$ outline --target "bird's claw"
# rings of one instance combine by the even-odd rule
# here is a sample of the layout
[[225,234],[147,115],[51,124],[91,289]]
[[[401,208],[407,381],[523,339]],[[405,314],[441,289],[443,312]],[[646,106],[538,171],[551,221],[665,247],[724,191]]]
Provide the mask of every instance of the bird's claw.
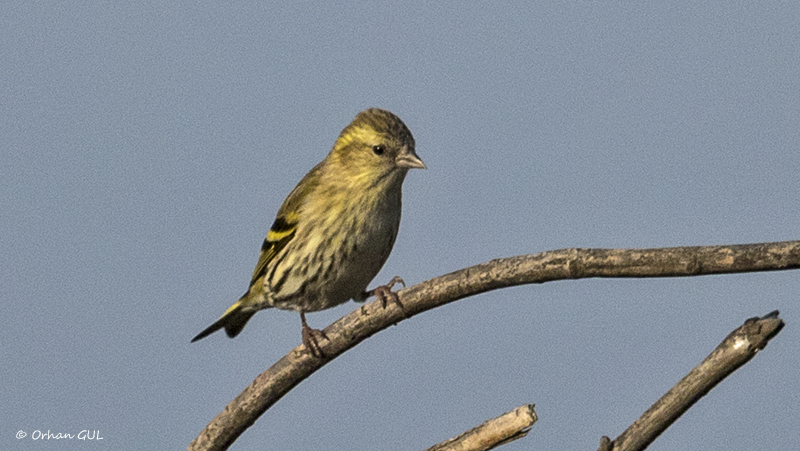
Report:
[[392,290],[393,286],[397,284],[402,284],[405,288],[405,282],[399,276],[395,276],[385,285],[381,285],[366,293],[366,297],[374,296],[380,301],[383,308],[385,309],[389,301],[397,305],[403,312],[405,315],[405,310],[403,304],[400,302],[398,294]]
[[330,340],[323,330],[315,329],[309,327],[305,320],[304,314],[301,313],[302,327],[302,343],[312,356],[319,358],[324,358],[325,355],[319,344],[319,336],[329,341]]

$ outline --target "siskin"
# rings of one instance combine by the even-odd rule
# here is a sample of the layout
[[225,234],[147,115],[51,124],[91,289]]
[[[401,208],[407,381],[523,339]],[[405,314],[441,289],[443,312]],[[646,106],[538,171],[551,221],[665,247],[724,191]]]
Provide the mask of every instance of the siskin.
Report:
[[400,224],[402,184],[409,169],[427,167],[416,154],[414,137],[404,123],[389,111],[373,108],[361,112],[340,134],[329,154],[304,177],[285,199],[262,245],[260,254],[247,291],[239,300],[226,310],[220,319],[193,338],[192,343],[224,328],[229,337],[234,337],[241,332],[248,320],[259,310],[269,308],[298,311],[301,317],[303,345],[315,356],[322,356],[317,337],[326,337],[321,331],[309,328],[304,313],[331,308],[352,299],[361,302],[373,295],[379,296],[385,308],[387,299],[398,300],[390,288],[396,283],[403,283],[397,276],[387,285],[366,292],[367,286],[380,270],[391,252]]

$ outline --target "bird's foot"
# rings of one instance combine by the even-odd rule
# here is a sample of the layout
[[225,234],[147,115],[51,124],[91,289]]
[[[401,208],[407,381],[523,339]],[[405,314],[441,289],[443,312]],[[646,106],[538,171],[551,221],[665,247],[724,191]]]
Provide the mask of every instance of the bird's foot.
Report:
[[330,341],[324,331],[311,328],[307,323],[303,312],[301,312],[302,330],[302,342],[306,349],[310,352],[312,356],[319,358],[324,358],[325,356],[319,344],[319,339],[320,337]]
[[405,316],[405,310],[403,305],[400,301],[397,293],[391,290],[395,284],[402,284],[405,288],[405,282],[399,276],[395,276],[390,280],[388,284],[379,286],[365,293],[364,296],[367,297],[375,296],[380,301],[383,308],[385,309],[389,301],[397,305],[402,310]]

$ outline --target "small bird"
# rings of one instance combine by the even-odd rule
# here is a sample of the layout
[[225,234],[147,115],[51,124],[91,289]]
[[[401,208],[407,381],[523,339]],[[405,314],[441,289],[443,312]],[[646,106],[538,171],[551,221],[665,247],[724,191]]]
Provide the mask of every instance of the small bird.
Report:
[[331,308],[353,299],[360,303],[373,295],[377,296],[385,307],[388,299],[400,303],[390,288],[403,280],[396,276],[386,285],[367,291],[367,287],[388,258],[397,236],[401,215],[402,184],[409,169],[415,168],[426,169],[426,164],[415,154],[415,140],[407,127],[394,113],[374,107],[359,113],[349,125],[343,129],[329,154],[301,180],[284,201],[262,245],[259,258],[246,293],[215,322],[190,341],[195,342],[223,328],[231,339],[239,334],[247,322],[257,311],[271,307],[300,312],[303,343],[313,356],[322,357],[318,336],[328,339],[323,332],[309,327],[304,313]]

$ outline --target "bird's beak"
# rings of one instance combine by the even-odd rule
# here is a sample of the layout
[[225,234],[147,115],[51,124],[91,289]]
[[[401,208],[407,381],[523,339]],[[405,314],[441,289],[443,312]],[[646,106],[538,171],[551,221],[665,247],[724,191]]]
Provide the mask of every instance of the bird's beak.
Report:
[[412,148],[411,150],[408,146],[404,146],[396,158],[396,163],[398,167],[405,168],[412,168],[427,169],[425,164],[416,154]]

